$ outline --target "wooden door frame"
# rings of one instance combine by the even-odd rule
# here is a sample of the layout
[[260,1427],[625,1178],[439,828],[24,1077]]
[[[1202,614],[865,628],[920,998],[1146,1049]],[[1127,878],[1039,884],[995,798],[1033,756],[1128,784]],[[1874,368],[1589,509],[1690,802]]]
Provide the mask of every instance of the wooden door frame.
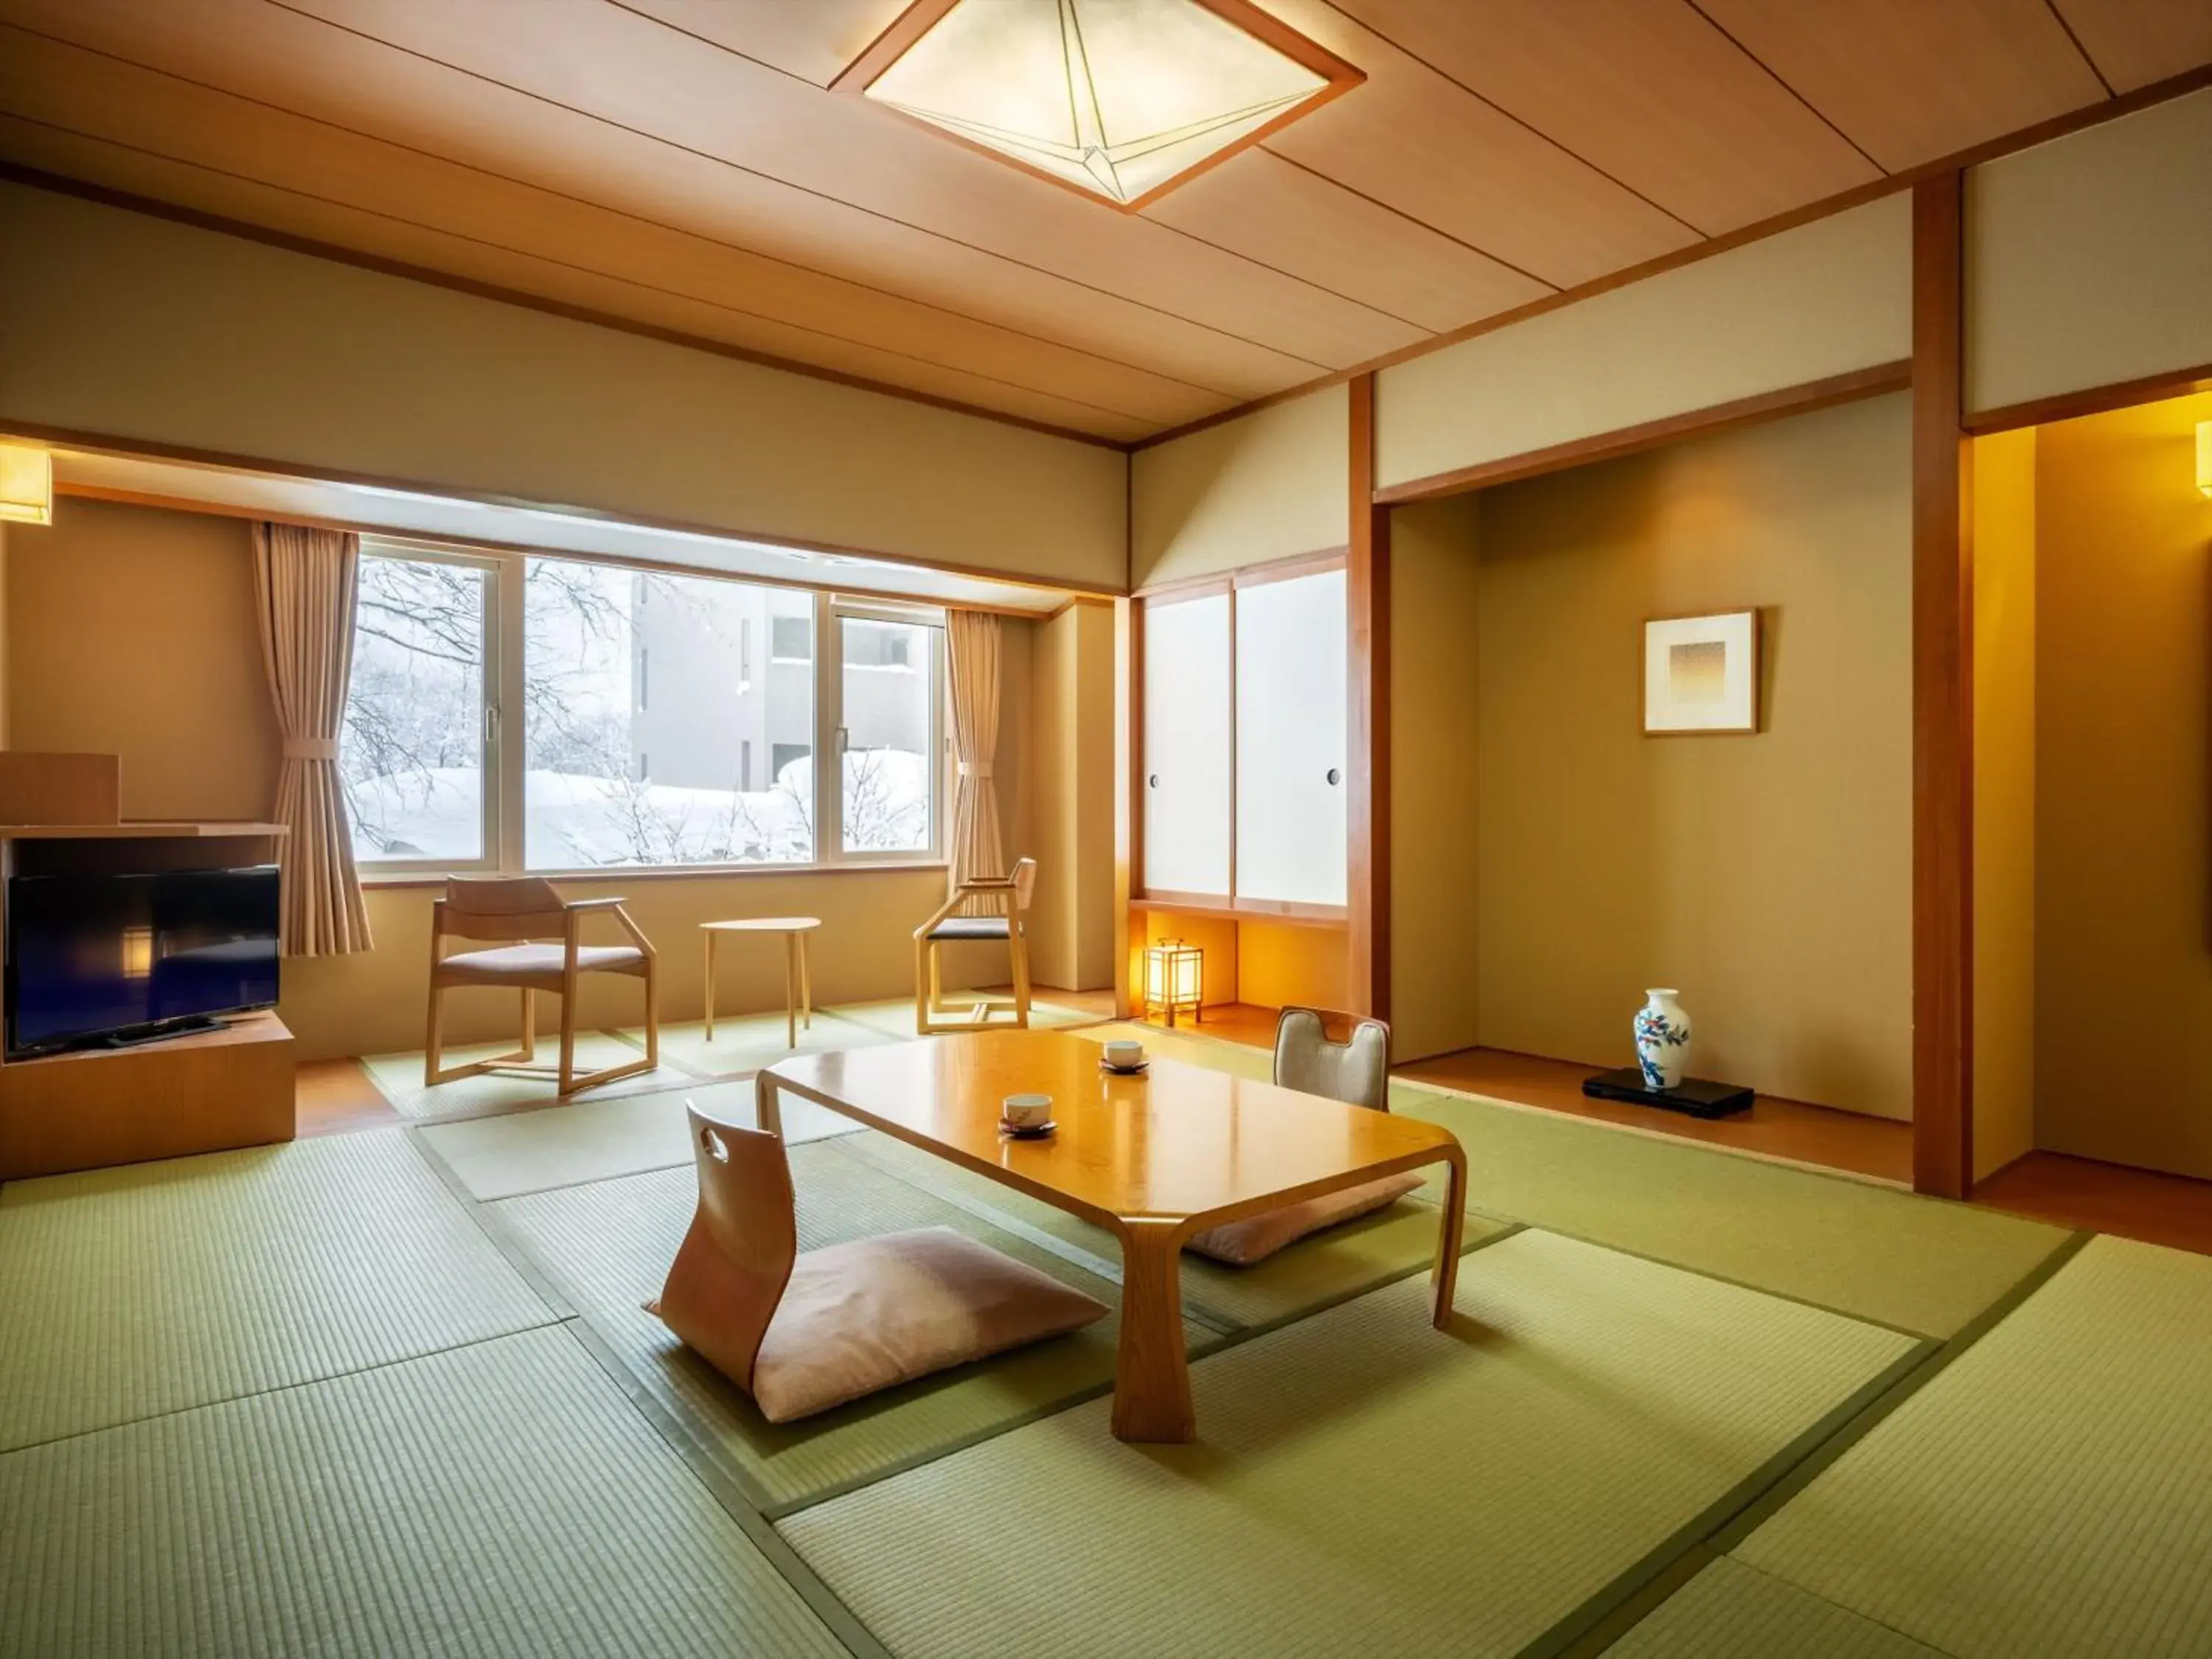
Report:
[[1390,507],[1377,499],[1376,471],[1376,374],[1356,375],[1349,383],[1349,533],[1346,562],[1348,642],[1346,761],[1348,951],[1347,1004],[1349,1010],[1388,1020],[1391,1008],[1390,681]]

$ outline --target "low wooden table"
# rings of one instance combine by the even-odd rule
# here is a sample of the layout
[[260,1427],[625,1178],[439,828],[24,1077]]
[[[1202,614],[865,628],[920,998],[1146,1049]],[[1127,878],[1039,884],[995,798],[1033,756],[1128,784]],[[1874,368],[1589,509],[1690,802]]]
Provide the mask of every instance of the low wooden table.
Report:
[[[1449,1320],[1462,1230],[1467,1163],[1455,1137],[1437,1125],[1334,1102],[1156,1056],[1144,1076],[1103,1073],[1098,1042],[1062,1031],[1005,1030],[790,1058],[757,1073],[760,1125],[781,1133],[781,1094],[787,1091],[1114,1231],[1124,1252],[1123,1298],[1112,1431],[1126,1442],[1184,1442],[1194,1437],[1195,1423],[1181,1323],[1179,1255],[1186,1241],[1206,1228],[1439,1161],[1450,1170],[1434,1273],[1434,1323],[1442,1329]],[[1001,1101],[1018,1091],[1051,1095],[1058,1133],[1046,1139],[1010,1139],[999,1131]]]
[[818,918],[794,916],[711,921],[701,924],[704,938],[704,1041],[712,1042],[714,1017],[717,944],[725,933],[778,933],[786,937],[787,1047],[796,1048],[796,1033],[801,1023],[811,1030],[811,976],[807,950],[807,935],[822,926]]

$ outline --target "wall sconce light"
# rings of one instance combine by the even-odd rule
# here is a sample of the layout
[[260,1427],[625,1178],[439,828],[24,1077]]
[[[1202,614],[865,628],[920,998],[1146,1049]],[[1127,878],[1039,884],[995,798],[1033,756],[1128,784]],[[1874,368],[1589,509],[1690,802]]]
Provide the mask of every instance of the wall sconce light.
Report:
[[2198,422],[2196,430],[2196,481],[2200,492],[2212,498],[2212,421]]
[[48,451],[20,445],[0,443],[0,522],[16,522],[43,526],[52,524],[52,458]]
[[1146,951],[1146,1013],[1164,1008],[1170,1026],[1175,1025],[1177,1011],[1188,1007],[1194,1021],[1202,1018],[1202,951],[1177,939],[1163,939],[1149,945]]

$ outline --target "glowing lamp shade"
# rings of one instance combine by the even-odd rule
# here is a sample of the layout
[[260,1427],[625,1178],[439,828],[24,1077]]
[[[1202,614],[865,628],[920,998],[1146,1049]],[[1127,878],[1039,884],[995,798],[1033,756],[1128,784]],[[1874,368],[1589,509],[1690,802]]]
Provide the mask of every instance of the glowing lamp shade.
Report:
[[1175,1024],[1178,1011],[1188,1009],[1195,1019],[1200,1016],[1203,997],[1202,981],[1203,951],[1178,939],[1161,939],[1146,948],[1146,1012],[1164,1009],[1170,1026]]
[[2212,498],[2212,420],[2197,423],[2196,429],[2196,483],[2201,493]]
[[52,523],[52,483],[51,455],[45,450],[0,442],[0,522],[15,522],[45,526]]
[[902,19],[909,30],[927,24],[885,68],[856,63],[864,95],[963,142],[1097,198],[1133,210],[1225,152],[1259,137],[1364,78],[1359,72],[1244,0],[921,0]]

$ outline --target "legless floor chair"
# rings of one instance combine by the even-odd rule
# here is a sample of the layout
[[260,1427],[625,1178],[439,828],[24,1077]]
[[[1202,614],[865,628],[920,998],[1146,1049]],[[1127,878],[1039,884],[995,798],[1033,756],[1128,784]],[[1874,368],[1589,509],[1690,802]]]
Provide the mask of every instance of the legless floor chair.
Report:
[[699,1206],[658,1299],[646,1309],[750,1397],[770,1422],[791,1422],[915,1378],[1086,1326],[1109,1310],[1096,1299],[947,1227],[894,1232],[799,1253],[793,1190],[784,1145],[775,1134],[708,1119],[693,1108],[688,1113],[699,1182]]
[[[562,1097],[653,1068],[658,1063],[657,963],[653,947],[625,912],[619,897],[564,901],[550,883],[541,878],[451,878],[434,912],[425,1073],[426,1087],[489,1072],[556,1079]],[[587,972],[627,975],[644,981],[647,1053],[638,1060],[579,1076],[575,1070],[576,996],[580,977]],[[460,987],[500,987],[520,993],[520,1047],[512,1054],[442,1070],[442,993]],[[560,1056],[557,1066],[536,1063],[535,993],[551,993],[561,999]],[[588,945],[580,942],[583,923],[599,914],[611,916],[630,939],[628,945]],[[443,955],[447,939],[511,941],[497,947]]]
[[[1007,878],[958,883],[945,904],[915,931],[916,1030],[923,1036],[976,1030],[1000,1022],[1026,1029],[1031,1000],[1025,926],[1036,872],[1036,860],[1023,858]],[[938,951],[943,944],[1005,942],[1009,947],[1013,997],[1010,1000],[960,992],[949,1002],[941,991]]]
[[[1279,1017],[1273,1076],[1277,1085],[1387,1112],[1390,1027],[1380,1020],[1313,1009],[1285,1007]],[[1250,1265],[1305,1236],[1386,1206],[1422,1185],[1422,1176],[1409,1171],[1212,1228],[1191,1237],[1186,1248],[1231,1265]],[[1341,1041],[1330,1037],[1331,1028],[1346,1032]]]

